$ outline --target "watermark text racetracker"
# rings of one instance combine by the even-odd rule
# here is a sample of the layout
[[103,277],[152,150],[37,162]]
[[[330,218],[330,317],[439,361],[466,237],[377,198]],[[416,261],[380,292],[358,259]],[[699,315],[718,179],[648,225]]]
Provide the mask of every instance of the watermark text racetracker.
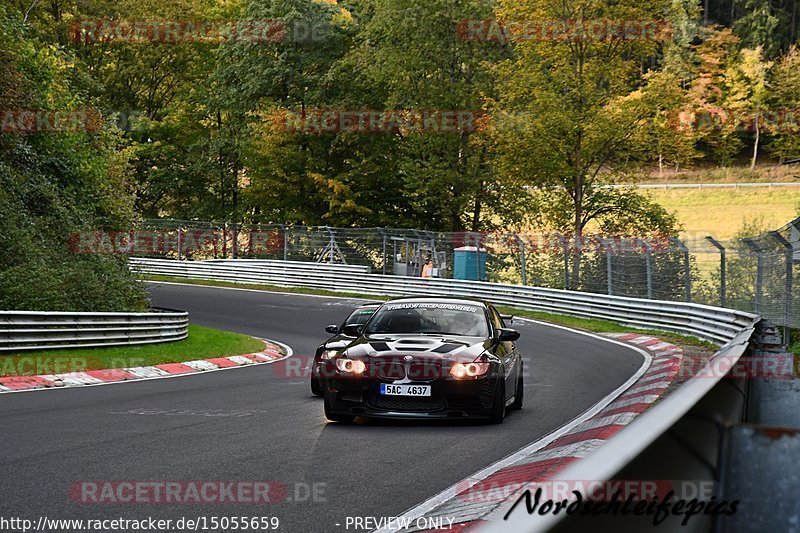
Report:
[[242,504],[261,505],[289,502],[298,503],[318,503],[327,501],[326,493],[327,485],[321,482],[310,483],[298,482],[289,484],[272,480],[82,480],[73,483],[69,489],[69,497],[73,502],[84,505],[116,505],[120,504],[141,505],[163,504],[168,505]]
[[[84,231],[72,233],[67,242],[70,252],[77,254],[125,255],[147,254],[190,254],[202,251],[216,250],[225,244],[225,238],[218,231],[206,230],[142,231]],[[267,254],[282,250],[284,246],[283,235],[278,230],[239,232],[239,237],[245,239],[247,244],[240,251],[250,254]]]
[[143,366],[148,362],[145,358],[131,357],[117,357],[107,360],[95,357],[66,355],[52,356],[30,356],[21,355],[17,356],[8,356],[0,358],[0,376],[33,376],[47,374],[59,374],[75,372],[84,372],[88,370],[108,368],[123,368]]
[[84,531],[97,533],[111,531],[115,532],[198,531],[268,531],[280,529],[280,518],[273,516],[206,516],[184,517],[173,519],[164,519],[149,517],[138,519],[126,518],[78,519],[41,516],[35,519],[19,517],[0,517],[0,531],[26,533],[30,531],[49,532],[67,532]]

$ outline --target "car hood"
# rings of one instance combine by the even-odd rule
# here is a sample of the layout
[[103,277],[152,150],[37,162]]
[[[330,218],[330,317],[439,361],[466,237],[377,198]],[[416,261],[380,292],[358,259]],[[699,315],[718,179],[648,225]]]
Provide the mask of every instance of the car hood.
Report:
[[472,362],[490,347],[490,342],[487,338],[447,335],[379,334],[368,336],[362,336],[352,342],[347,349],[348,357],[391,358],[400,355],[428,359],[447,359],[457,362]]

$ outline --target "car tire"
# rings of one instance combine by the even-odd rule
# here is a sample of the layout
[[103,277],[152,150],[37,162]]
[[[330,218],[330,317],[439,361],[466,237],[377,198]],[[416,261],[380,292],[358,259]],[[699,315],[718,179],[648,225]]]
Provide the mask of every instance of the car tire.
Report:
[[518,377],[515,391],[515,395],[513,403],[509,407],[509,409],[514,410],[518,410],[522,409],[523,405],[524,395],[524,365],[521,359],[518,372]]
[[331,413],[328,396],[324,394],[324,413],[326,417],[329,421],[343,423],[352,423],[356,417],[352,415],[347,415]]
[[321,397],[324,395],[323,387],[319,378],[314,378],[312,377],[310,382],[311,388],[311,392],[314,396]]
[[498,383],[496,387],[495,396],[490,416],[490,422],[493,424],[499,424],[503,422],[506,414],[505,395],[505,379],[502,373],[498,377]]

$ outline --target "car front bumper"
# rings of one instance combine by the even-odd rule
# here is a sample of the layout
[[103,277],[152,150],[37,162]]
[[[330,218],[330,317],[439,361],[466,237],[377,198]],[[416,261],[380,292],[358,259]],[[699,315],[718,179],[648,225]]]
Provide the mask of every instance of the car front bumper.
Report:
[[431,385],[431,397],[390,396],[380,394],[380,384],[396,382],[371,378],[345,377],[340,376],[332,377],[326,381],[325,392],[331,414],[336,414],[383,418],[420,419],[444,419],[473,417],[478,418],[486,418],[490,417],[496,396],[497,377],[490,373],[485,377],[467,380],[443,379],[427,382],[407,382],[414,385]]

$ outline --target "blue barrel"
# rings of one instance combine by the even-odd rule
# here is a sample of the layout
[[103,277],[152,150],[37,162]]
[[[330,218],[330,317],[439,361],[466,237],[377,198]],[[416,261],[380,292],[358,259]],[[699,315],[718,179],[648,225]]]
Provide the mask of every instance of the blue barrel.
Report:
[[475,246],[465,246],[454,249],[453,276],[454,279],[470,280],[477,280],[486,281],[486,259],[487,253],[486,249],[482,249],[478,250]]

